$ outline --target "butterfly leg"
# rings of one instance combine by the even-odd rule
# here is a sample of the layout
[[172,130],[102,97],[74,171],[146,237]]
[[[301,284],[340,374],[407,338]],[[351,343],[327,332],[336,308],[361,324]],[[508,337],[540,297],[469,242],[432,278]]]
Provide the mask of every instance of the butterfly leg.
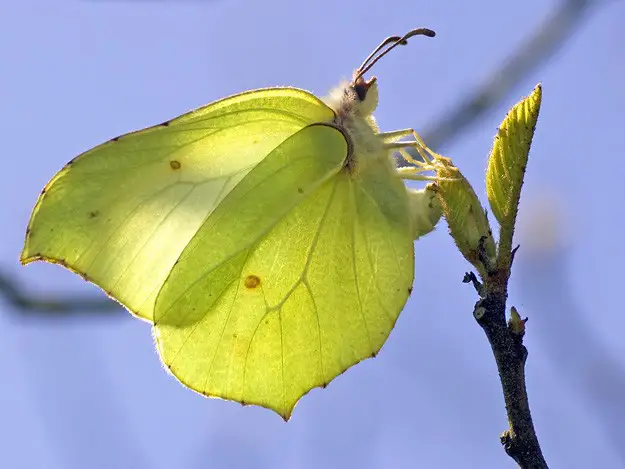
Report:
[[[451,160],[432,151],[425,143],[418,133],[411,129],[402,130],[391,132],[381,134],[387,149],[391,151],[398,151],[402,156],[411,166],[400,167],[396,169],[397,174],[404,179],[431,181],[447,180],[447,178],[443,178],[436,176],[428,176],[420,173],[431,171],[436,171],[444,166],[451,165]],[[406,149],[409,148],[415,148],[423,160],[415,159]],[[398,141],[401,137],[414,137],[414,141]]]

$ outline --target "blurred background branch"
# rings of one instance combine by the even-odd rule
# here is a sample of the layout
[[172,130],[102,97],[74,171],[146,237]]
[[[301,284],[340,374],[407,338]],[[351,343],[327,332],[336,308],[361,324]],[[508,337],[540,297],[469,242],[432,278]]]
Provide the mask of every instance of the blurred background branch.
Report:
[[[10,274],[6,271],[0,270],[0,293],[6,303],[10,306],[9,311],[16,311],[22,316],[33,316],[39,318],[66,316],[71,317],[92,318],[94,314],[102,316],[109,316],[113,315],[122,317],[123,309],[118,303],[106,297],[98,297],[90,295],[81,296],[74,294],[68,294],[64,296],[45,294],[36,294],[24,287],[19,281],[12,279]],[[85,315],[85,311],[91,313]]]
[[517,86],[529,77],[564,45],[569,37],[579,29],[591,7],[597,5],[597,1],[579,0],[565,0],[553,12],[502,64],[490,77],[468,94],[464,101],[453,106],[451,110],[424,132],[422,136],[429,147],[436,150],[450,143],[479,119],[498,106],[503,100],[514,92]]

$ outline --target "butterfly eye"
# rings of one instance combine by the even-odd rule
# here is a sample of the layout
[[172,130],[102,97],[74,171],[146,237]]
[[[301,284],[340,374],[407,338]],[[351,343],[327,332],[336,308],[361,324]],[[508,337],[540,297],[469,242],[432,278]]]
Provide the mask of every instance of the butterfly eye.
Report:
[[368,82],[360,78],[353,84],[352,88],[356,93],[359,99],[362,103],[366,99],[367,93],[374,79],[373,79]]

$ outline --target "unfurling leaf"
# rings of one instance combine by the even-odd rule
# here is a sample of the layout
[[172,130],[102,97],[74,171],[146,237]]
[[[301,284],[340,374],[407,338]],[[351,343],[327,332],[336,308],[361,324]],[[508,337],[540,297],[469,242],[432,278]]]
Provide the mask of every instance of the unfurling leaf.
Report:
[[499,128],[489,160],[486,176],[486,186],[488,199],[493,213],[502,227],[513,227],[516,219],[518,205],[530,148],[540,108],[542,95],[541,85],[537,85],[531,95],[523,99],[510,110]]

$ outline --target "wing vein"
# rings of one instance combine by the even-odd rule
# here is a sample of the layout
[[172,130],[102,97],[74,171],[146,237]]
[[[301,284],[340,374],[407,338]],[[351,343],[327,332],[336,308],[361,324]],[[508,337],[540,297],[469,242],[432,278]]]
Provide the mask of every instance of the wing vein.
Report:
[[[207,275],[244,250],[249,248],[267,235],[272,230],[284,219],[286,215],[294,209],[294,205],[284,212],[285,213],[278,217],[263,231],[258,234],[255,239],[250,240],[249,242],[217,264],[200,276],[185,289],[181,292],[179,296],[183,295],[191,289]],[[271,177],[280,172],[289,169],[290,164],[281,167],[268,175],[243,194],[244,197],[257,187]],[[196,248],[201,244],[201,238],[197,238],[197,242],[191,248],[187,248],[180,257],[181,260],[183,255],[187,257],[191,255]],[[318,188],[332,176],[332,173],[318,182],[314,188]],[[306,270],[310,262],[310,257],[307,261],[304,271]],[[215,225],[223,214],[214,220]],[[287,295],[291,293],[296,286],[295,285]],[[312,242],[314,246],[316,241]],[[325,220],[325,212],[323,217]],[[333,194],[330,199],[332,199]]]
[[353,212],[352,227],[352,262],[354,278],[354,283],[358,299],[360,312],[367,335],[369,344],[369,349],[373,351],[374,350],[370,331],[368,325],[363,307],[359,283],[358,271],[356,263],[357,263],[356,246],[356,221],[358,218],[356,203],[356,199],[355,188],[353,184],[350,184],[351,199]]
[[[227,315],[220,333],[220,337],[215,348],[205,379],[203,386],[203,394],[207,393],[206,392],[206,386],[208,382],[217,353],[221,344],[226,329],[236,302],[240,289],[241,281],[240,281],[242,273],[246,263],[249,256],[249,252],[244,262],[242,263],[240,272],[237,279],[238,280],[237,285],[236,291],[231,304]],[[227,291],[229,287],[228,288],[223,291]],[[232,286],[232,283],[228,284]]]
[[[145,247],[153,238],[155,234],[162,226],[172,214],[191,194],[196,188],[192,187],[167,213],[163,218],[154,228],[151,233],[141,245],[135,254],[128,262],[121,272],[119,272],[117,280],[113,284],[110,288],[111,290],[115,289],[120,281],[130,268],[134,262],[140,255]],[[130,240],[128,238],[123,246],[126,246]]]
[[[227,185],[234,175],[238,173],[238,172],[233,173],[233,174],[226,178],[218,194],[215,199],[215,201],[216,201],[220,200],[221,196],[222,196]],[[140,310],[142,309],[146,302],[156,290],[160,290],[162,288],[162,284],[160,285],[157,284],[152,290],[149,295],[147,295],[145,300],[141,305]],[[204,220],[213,212],[211,211],[212,212],[208,213]],[[164,312],[163,317],[167,314],[165,313]],[[178,259],[180,256],[179,254]]]
[[281,355],[281,365],[282,395],[283,409],[286,410],[286,386],[284,374],[285,365],[284,364],[284,339],[283,337],[284,333],[283,329],[282,312],[282,308],[279,308],[278,310],[280,326],[280,333]]
[[[378,284],[378,278],[375,274],[377,271],[377,260],[374,262],[371,256],[373,250],[366,230],[363,230],[363,235],[365,238],[367,243],[368,249],[366,249],[370,265],[374,274],[374,284],[380,295],[379,303],[382,309],[392,325],[395,320],[386,307],[380,298],[383,298],[386,293]],[[362,192],[372,201],[374,205],[382,215],[384,219],[385,218],[382,213],[374,199],[361,187]],[[399,263],[398,268],[399,270]]]

